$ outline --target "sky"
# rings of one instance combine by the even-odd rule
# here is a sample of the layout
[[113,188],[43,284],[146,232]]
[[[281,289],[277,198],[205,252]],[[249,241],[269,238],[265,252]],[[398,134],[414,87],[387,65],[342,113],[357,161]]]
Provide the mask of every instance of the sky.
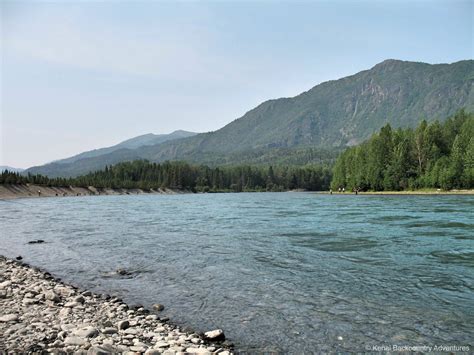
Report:
[[0,0],[0,164],[23,168],[39,165],[85,151],[115,144],[123,140],[145,133],[168,133],[180,129],[199,132],[213,131],[238,118],[265,100],[296,95],[322,82],[343,77],[371,67],[388,58],[433,63],[448,63],[473,58],[474,1],[243,1],[20,1]]

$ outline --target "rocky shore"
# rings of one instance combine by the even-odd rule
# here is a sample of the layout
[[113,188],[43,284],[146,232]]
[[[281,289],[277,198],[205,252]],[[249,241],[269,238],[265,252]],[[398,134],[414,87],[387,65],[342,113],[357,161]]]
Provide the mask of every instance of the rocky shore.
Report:
[[188,191],[184,191],[167,189],[148,190],[119,188],[115,189],[107,188],[96,188],[92,186],[87,187],[58,187],[29,184],[22,185],[14,184],[0,184],[0,199],[32,198],[39,197],[60,197],[83,196],[119,195],[157,194],[172,194],[185,193]]
[[[165,354],[213,354],[228,355],[232,353],[231,344],[226,342],[223,331],[218,329],[201,334],[185,332],[167,322],[167,318],[163,319],[142,307],[130,307],[117,298],[91,293],[63,283],[48,273],[23,263],[0,256],[0,353],[20,352],[94,354],[126,353]],[[155,304],[155,311],[159,312],[163,307]]]

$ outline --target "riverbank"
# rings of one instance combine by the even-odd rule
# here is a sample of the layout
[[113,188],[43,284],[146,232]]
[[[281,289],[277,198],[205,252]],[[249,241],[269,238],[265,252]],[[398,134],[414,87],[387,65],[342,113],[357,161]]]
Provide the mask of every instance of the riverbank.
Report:
[[150,190],[146,191],[141,189],[125,189],[97,188],[90,186],[86,188],[84,187],[53,187],[30,184],[21,185],[17,184],[0,184],[0,199],[32,198],[37,197],[54,197],[77,196],[108,195],[125,195],[148,194],[168,194],[187,193],[182,191],[167,189]]
[[[167,318],[162,318],[141,307],[130,307],[119,299],[104,295],[94,294],[63,283],[49,274],[26,264],[0,256],[0,353],[44,352],[53,353],[63,352],[79,354],[101,354],[116,353],[175,354],[186,352],[192,354],[211,354],[230,355],[231,351],[221,330],[208,331],[202,335],[184,332],[167,322]],[[155,305],[157,312],[162,309],[162,305]]]
[[[452,190],[430,189],[424,190],[417,190],[409,191],[411,190],[401,191],[372,191],[358,192],[359,195],[474,195],[474,190]],[[337,192],[333,192],[333,194],[338,195],[353,195],[356,193],[354,192],[347,191],[343,193]]]

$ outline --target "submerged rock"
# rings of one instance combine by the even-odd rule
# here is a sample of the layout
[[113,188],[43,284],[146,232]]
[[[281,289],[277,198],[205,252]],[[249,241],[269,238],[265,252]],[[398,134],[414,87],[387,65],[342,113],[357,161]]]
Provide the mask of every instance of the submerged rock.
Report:
[[156,311],[160,311],[164,310],[164,306],[162,304],[156,303],[157,304],[153,304],[152,308]]

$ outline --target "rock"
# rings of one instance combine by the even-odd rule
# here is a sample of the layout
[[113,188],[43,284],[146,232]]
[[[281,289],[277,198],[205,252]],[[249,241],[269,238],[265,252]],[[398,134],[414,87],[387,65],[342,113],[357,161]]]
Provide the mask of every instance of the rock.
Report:
[[97,329],[91,326],[88,326],[77,330],[73,332],[73,334],[82,338],[91,338],[96,337],[99,333]]
[[118,332],[116,328],[112,327],[108,327],[103,329],[100,331],[104,334],[114,334]]
[[23,259],[23,257],[21,256],[17,256],[16,259],[17,260],[19,261]]
[[45,293],[45,299],[56,303],[61,301],[59,297],[54,291],[50,290],[46,292]]
[[119,321],[117,325],[117,328],[120,330],[124,330],[128,328],[130,324],[128,320],[122,320],[124,321]]
[[146,347],[136,346],[131,346],[130,349],[132,351],[142,353],[146,351],[147,349]]
[[75,302],[83,304],[85,301],[85,300],[83,296],[78,296],[73,298],[73,302]]
[[196,354],[211,354],[207,349],[203,348],[187,348],[186,351],[187,353]]
[[164,348],[169,347],[169,344],[165,342],[158,342],[153,346],[158,349],[159,348]]
[[93,346],[87,350],[87,355],[109,355],[111,352],[103,347],[97,346]]
[[87,342],[87,340],[79,337],[77,336],[67,336],[64,342],[67,345],[77,345],[82,346],[86,344]]
[[0,317],[0,322],[13,322],[18,320],[19,318],[20,317],[16,314],[7,314]]
[[11,286],[12,282],[7,280],[8,281],[5,281],[1,283],[0,284],[0,289],[4,289],[10,286]]
[[199,344],[201,343],[201,339],[199,338],[192,338],[191,341],[193,344]]
[[205,340],[212,341],[224,341],[225,339],[225,335],[222,329],[217,329],[215,330],[209,331],[205,333],[204,332],[204,336]]
[[342,336],[338,336],[337,339],[338,341],[342,341],[343,339],[343,337]]
[[136,335],[139,334],[139,330],[135,328],[128,328],[123,332],[126,334],[132,335]]
[[65,302],[64,307],[68,307],[72,308],[80,306],[81,304],[77,302],[71,301],[66,303]]
[[92,294],[90,291],[89,291],[84,291],[83,293],[82,291],[82,296],[88,297],[93,295]]
[[133,275],[130,272],[122,268],[120,268],[116,270],[116,273],[119,275],[124,276],[128,276]]
[[152,308],[156,311],[160,311],[164,310],[164,306],[162,304],[156,303],[157,304],[153,304]]
[[154,349],[148,349],[145,353],[145,355],[161,355],[161,351]]

